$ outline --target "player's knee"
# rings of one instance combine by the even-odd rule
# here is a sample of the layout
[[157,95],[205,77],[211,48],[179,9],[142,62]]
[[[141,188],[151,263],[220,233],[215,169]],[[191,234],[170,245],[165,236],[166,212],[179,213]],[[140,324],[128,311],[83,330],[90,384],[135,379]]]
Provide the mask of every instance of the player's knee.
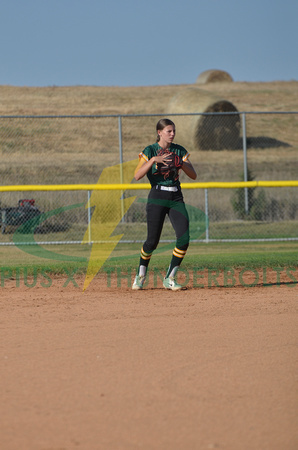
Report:
[[186,233],[181,237],[177,238],[176,243],[176,247],[180,249],[185,251],[188,248],[190,239],[189,234],[190,233]]
[[157,242],[153,240],[152,241],[148,240],[144,243],[143,248],[144,252],[148,253],[152,253],[157,247],[158,243],[158,240]]

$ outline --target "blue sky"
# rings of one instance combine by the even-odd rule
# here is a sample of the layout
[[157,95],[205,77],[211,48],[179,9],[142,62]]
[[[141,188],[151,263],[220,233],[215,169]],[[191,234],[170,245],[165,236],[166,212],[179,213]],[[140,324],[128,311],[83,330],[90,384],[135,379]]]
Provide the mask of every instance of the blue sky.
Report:
[[1,55],[0,84],[19,86],[64,86],[83,85],[106,86],[147,86],[185,84],[194,83],[201,72],[210,69],[226,70],[237,81],[253,81],[298,80],[298,44],[297,34],[298,2],[294,0],[186,0],[182,1],[150,0],[2,0],[0,12],[0,45]]

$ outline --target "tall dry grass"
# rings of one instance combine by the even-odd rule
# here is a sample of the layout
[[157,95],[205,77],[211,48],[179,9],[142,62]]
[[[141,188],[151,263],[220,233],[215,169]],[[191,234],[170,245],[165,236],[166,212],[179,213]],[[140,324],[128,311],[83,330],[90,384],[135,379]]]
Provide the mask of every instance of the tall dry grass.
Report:
[[[0,115],[19,114],[17,115],[30,114],[36,115],[43,114],[124,114],[167,113],[167,106],[171,98],[180,91],[190,86],[197,87],[197,83],[192,85],[150,86],[142,87],[106,87],[102,86],[46,87],[39,88],[27,87],[0,86]],[[298,81],[255,83],[242,82],[207,84],[201,87],[207,92],[211,92],[234,103],[239,111],[298,111]]]
[[[36,184],[95,183],[104,167],[119,163],[118,118],[111,117],[99,119],[0,119],[0,184]],[[167,115],[169,104],[174,95],[190,86],[197,87],[197,84],[185,85],[134,87],[116,87],[88,86],[31,88],[27,87],[0,86],[0,115],[33,115],[101,115],[150,114]],[[298,136],[297,115],[258,115],[247,115],[247,135],[253,144],[248,149],[248,165],[256,179],[262,180],[296,179],[298,171]],[[298,111],[298,81],[276,82],[266,83],[253,83],[237,82],[206,84],[200,88],[233,103],[239,112],[248,111],[258,112],[263,111]],[[197,181],[236,181],[240,179],[243,168],[243,154],[241,150],[195,151],[188,149],[199,176]],[[122,128],[124,161],[135,159],[140,151],[147,145],[155,140],[155,125],[157,117],[123,118]],[[228,199],[229,193],[223,191],[217,198],[219,208]],[[189,181],[182,175],[181,181]],[[179,142],[179,128],[176,141]]]

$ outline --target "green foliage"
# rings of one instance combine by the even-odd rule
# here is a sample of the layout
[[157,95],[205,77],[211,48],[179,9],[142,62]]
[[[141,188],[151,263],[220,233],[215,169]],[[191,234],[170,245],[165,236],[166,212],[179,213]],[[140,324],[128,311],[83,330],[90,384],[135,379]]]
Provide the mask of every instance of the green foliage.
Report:
[[[235,191],[231,200],[232,206],[237,218],[244,220],[249,220],[262,221],[267,219],[269,214],[269,205],[266,198],[265,191],[261,188],[256,196],[256,187],[247,189],[248,201],[248,209],[246,212],[245,203],[245,188],[240,188]],[[247,181],[253,181],[255,178],[250,170],[248,168],[247,173]],[[244,181],[244,172],[241,175],[241,180]],[[271,205],[274,209],[275,205]]]
[[255,197],[250,210],[249,209],[250,214],[250,218],[257,221],[261,221],[266,220],[266,219],[268,215],[268,204],[266,198],[265,192],[262,188],[258,193],[257,197]]

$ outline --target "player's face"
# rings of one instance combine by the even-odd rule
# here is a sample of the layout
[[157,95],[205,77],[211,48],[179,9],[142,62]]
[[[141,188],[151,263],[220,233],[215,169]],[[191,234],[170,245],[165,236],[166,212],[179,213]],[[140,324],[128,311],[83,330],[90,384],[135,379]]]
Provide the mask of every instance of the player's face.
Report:
[[[161,144],[170,144],[173,142],[175,135],[175,126],[171,125],[167,125],[163,130],[159,130],[158,132],[160,139],[159,143]],[[164,145],[160,145],[162,146]]]

